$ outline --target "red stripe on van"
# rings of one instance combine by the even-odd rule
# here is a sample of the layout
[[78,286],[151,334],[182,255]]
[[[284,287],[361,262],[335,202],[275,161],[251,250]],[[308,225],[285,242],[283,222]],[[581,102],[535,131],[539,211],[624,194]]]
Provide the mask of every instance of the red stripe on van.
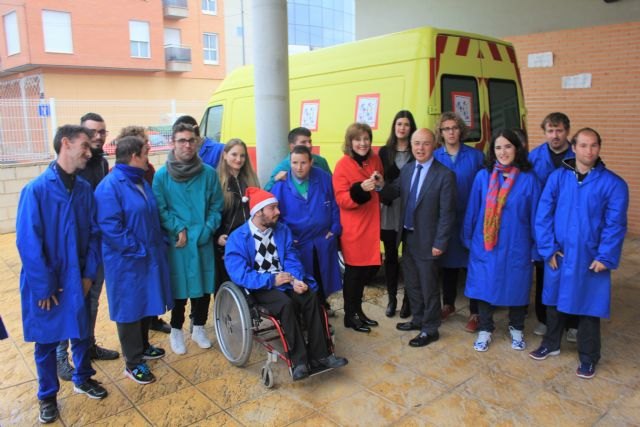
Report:
[[518,79],[518,83],[522,89],[522,82],[520,73],[519,68],[517,64],[517,60],[514,49],[512,46],[507,46],[507,51],[510,61],[513,65]]
[[502,61],[502,58],[497,45],[493,42],[488,42],[488,45],[492,56],[494,60],[498,61]]
[[440,62],[440,57],[445,49],[448,36],[444,35],[438,35],[436,38],[436,55],[434,59],[430,59],[430,67],[431,71],[430,80],[430,96],[432,95],[436,80],[437,80]]
[[460,37],[458,43],[456,54],[456,55],[461,56],[465,56],[467,55],[470,42],[470,38],[466,37]]

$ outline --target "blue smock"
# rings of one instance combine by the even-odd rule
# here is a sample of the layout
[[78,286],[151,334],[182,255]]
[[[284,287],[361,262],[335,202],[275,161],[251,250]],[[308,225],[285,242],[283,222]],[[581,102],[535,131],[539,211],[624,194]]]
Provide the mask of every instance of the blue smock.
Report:
[[[259,273],[254,267],[256,250],[254,237],[247,222],[235,230],[229,236],[225,248],[224,263],[230,278],[235,284],[250,290],[263,290],[276,289],[283,291],[293,289],[291,283],[275,287],[275,275],[268,272]],[[276,246],[278,255],[283,271],[291,274],[295,279],[302,280],[313,290],[317,290],[317,285],[311,277],[306,275],[304,267],[300,261],[297,251],[294,245],[292,233],[286,225],[278,222],[273,229],[273,239]]]
[[[491,173],[484,169],[477,173],[470,195],[462,231],[462,241],[470,250],[470,255],[465,293],[467,297],[481,300],[497,306],[523,306],[528,304],[532,276],[533,260],[537,254],[534,235],[534,226],[537,202],[541,191],[540,184],[533,172],[520,172],[507,197],[502,211],[497,243],[493,250],[487,251],[484,246],[484,221],[487,195]],[[505,181],[500,174],[500,186]]]
[[460,234],[472,185],[476,174],[483,167],[484,156],[482,152],[462,143],[454,163],[443,145],[434,152],[435,159],[454,172],[456,177],[457,198],[456,203],[456,217],[447,249],[438,262],[442,267],[449,268],[462,268],[467,267],[469,253],[462,243],[460,238]]
[[[309,175],[308,194],[306,200],[296,189],[291,171],[286,180],[276,182],[271,191],[279,202],[280,221],[289,227],[293,235],[295,247],[306,272],[313,275],[314,269],[313,253],[315,248],[321,277],[315,279],[320,279],[325,297],[342,289],[342,281],[339,264],[338,253],[338,237],[342,231],[340,220],[339,210],[334,195],[331,175],[316,167],[312,167]],[[325,237],[329,232],[334,233],[329,239]]]
[[[600,161],[580,183],[572,170],[562,167],[550,175],[539,202],[536,219],[536,233],[538,237],[538,249],[546,262],[559,250],[565,257],[556,256],[560,268],[553,270],[545,263],[543,299],[545,305],[556,306],[558,311],[565,313],[610,318],[611,270],[618,267],[627,226],[627,212],[629,199],[628,186],[622,178],[605,168]],[[595,259],[608,268],[597,274],[588,268]]]
[[167,251],[168,242],[163,237],[156,200],[149,184],[143,180],[139,189],[120,169],[114,168],[112,172],[103,179],[96,189],[95,196],[98,207],[98,223],[102,232],[102,251],[105,268],[106,287],[111,320],[120,323],[131,323],[148,316],[160,315],[173,307],[173,298],[170,285]]
[[[17,213],[16,232],[16,241],[22,264],[20,276],[20,287],[24,336],[26,342],[51,343],[72,338],[83,339],[89,335],[89,304],[83,293],[82,278],[95,279],[97,269],[100,262],[100,233],[95,219],[96,209],[91,184],[83,178],[77,175],[71,192],[67,191],[58,173],[58,166],[54,161],[45,172],[26,185],[21,192]],[[60,302],[48,311],[38,308],[38,302],[55,294]]]

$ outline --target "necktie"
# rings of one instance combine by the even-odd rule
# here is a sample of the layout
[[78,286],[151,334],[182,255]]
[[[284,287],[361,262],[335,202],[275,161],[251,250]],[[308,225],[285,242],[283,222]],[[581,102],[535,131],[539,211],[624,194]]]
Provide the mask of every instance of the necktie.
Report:
[[417,196],[418,192],[419,182],[420,184],[421,171],[423,166],[419,164],[416,167],[413,181],[408,198],[405,213],[404,224],[404,228],[411,230],[414,228],[413,222]]

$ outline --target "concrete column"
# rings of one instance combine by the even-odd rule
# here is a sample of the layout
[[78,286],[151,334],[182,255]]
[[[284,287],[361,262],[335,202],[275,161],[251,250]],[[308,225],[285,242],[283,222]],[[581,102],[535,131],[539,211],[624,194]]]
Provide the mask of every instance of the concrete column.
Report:
[[257,163],[258,174],[260,181],[263,185],[268,181],[271,171],[288,153],[287,135],[289,130],[289,98],[288,75],[287,5],[286,0],[261,0],[252,2],[252,17],[254,25],[254,40],[253,44],[254,64],[256,131]]

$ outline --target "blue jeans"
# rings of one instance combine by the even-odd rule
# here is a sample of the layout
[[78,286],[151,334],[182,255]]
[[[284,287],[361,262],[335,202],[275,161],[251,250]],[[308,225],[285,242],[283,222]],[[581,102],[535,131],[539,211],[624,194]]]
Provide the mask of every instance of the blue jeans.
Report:
[[[34,357],[38,376],[38,391],[37,396],[39,400],[55,397],[60,387],[57,375],[56,362],[56,347],[60,344],[55,342],[53,343],[35,343]],[[71,345],[73,361],[75,366],[72,376],[72,380],[75,385],[80,385],[96,374],[96,371],[92,368],[88,351],[90,344],[89,339],[71,339]]]
[[[90,316],[89,331],[89,347],[95,345],[95,328],[97,317],[99,301],[104,282],[104,266],[101,262],[96,273],[96,279],[89,291]],[[68,352],[69,340],[62,340],[58,345],[56,349],[56,356],[57,360],[63,360],[68,358]]]

